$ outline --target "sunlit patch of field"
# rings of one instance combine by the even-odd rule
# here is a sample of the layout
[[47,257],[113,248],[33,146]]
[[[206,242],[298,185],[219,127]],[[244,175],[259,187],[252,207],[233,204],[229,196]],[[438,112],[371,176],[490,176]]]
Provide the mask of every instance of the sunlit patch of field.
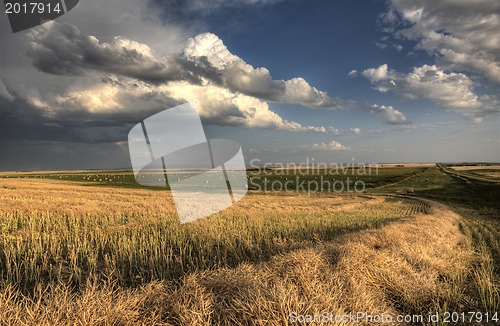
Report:
[[45,282],[64,282],[77,286],[84,284],[87,279],[96,277],[112,279],[124,286],[136,285],[157,279],[174,281],[185,274],[196,270],[237,265],[242,262],[267,260],[274,255],[322,241],[331,240],[341,234],[382,225],[417,212],[413,203],[402,200],[395,201],[363,196],[339,196],[324,194],[309,196],[302,194],[250,194],[235,206],[209,218],[180,226],[169,191],[163,192],[133,189],[94,187],[83,187],[62,181],[29,179],[5,179],[0,183],[0,228],[2,277],[5,282],[17,285],[26,292]]
[[485,166],[453,166],[449,167],[451,168],[458,171],[480,170],[500,170],[500,165],[489,165]]
[[[251,195],[231,210],[220,215],[179,227],[171,218],[168,222],[149,217],[146,226],[142,221],[146,216],[135,216],[125,223],[112,214],[94,216],[83,207],[80,213],[87,212],[84,220],[75,216],[56,219],[53,212],[45,215],[11,215],[7,235],[1,238],[3,259],[7,272],[2,275],[0,301],[0,319],[6,322],[61,324],[72,323],[202,325],[281,325],[289,323],[291,313],[320,314],[325,311],[340,315],[358,311],[368,311],[373,314],[428,313],[435,311],[437,303],[444,301],[457,307],[467,301],[464,295],[453,293],[456,283],[448,281],[459,275],[469,275],[467,267],[475,261],[467,239],[459,230],[459,216],[443,207],[415,199],[371,196],[292,195],[274,196],[257,194]],[[156,253],[165,255],[177,246],[187,249],[173,255],[182,265],[170,265]],[[190,271],[178,282],[167,282],[174,276],[165,272],[170,268],[180,268]],[[41,182],[40,189],[70,190],[66,184]],[[26,184],[19,182],[16,189],[28,190],[24,186],[37,186],[37,182]],[[1,200],[10,200],[9,192],[2,189]],[[108,203],[96,206],[106,212]],[[482,307],[474,297],[471,304]],[[212,262],[207,265],[192,266],[197,263]],[[224,254],[232,256],[234,266]],[[97,265],[89,264],[94,256]],[[135,280],[127,285],[125,280]]]
[[[359,176],[373,185],[364,194],[250,191],[237,205],[210,217],[180,226],[170,192],[164,188],[157,191],[132,185],[133,177],[129,171],[60,172],[51,174],[11,174],[0,176],[0,323],[47,324],[59,325],[76,324],[255,325],[281,325],[288,324],[291,312],[310,314],[328,311],[338,315],[352,312],[424,314],[440,311],[498,311],[500,235],[496,200],[500,190],[494,185],[465,184],[433,167],[393,167],[382,169],[379,175]],[[265,178],[290,178],[279,171],[259,175]],[[431,198],[451,206],[453,211],[443,205],[417,197]],[[357,176],[354,168],[341,177]],[[312,180],[322,175],[305,175]]]
[[[460,230],[467,238],[475,252],[475,262],[469,269],[467,275],[459,274],[450,282],[455,284],[455,290],[449,295],[454,297],[461,296],[466,298],[475,297],[476,302],[480,302],[484,311],[500,311],[500,215],[500,186],[493,184],[486,184],[468,183],[462,180],[458,180],[446,174],[442,173],[436,168],[432,168],[412,177],[386,187],[370,190],[374,193],[404,193],[411,188],[414,196],[429,198],[446,204],[461,216],[459,223]],[[439,302],[437,310],[449,310],[450,302]],[[465,171],[476,171],[466,166]],[[477,171],[488,171],[489,166]]]
[[476,289],[484,305],[491,311],[500,311],[500,227],[498,211],[492,210],[491,208],[473,209],[461,207],[455,209],[465,218],[460,221],[460,227],[462,231],[469,239],[476,251],[478,262],[475,269],[474,280],[477,284]]
[[459,175],[470,179],[473,181],[487,181],[500,182],[500,165],[486,165],[484,166],[448,166],[447,168],[452,171],[454,171]]
[[465,170],[468,175],[481,177],[494,180],[500,180],[500,169],[467,169],[469,170]]

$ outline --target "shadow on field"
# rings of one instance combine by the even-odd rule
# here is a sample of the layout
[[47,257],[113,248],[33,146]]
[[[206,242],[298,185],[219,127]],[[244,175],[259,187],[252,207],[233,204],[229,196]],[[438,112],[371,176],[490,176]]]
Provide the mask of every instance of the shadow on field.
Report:
[[429,189],[423,189],[415,190],[415,195],[420,197],[427,198],[441,202],[445,204],[464,218],[460,223],[460,228],[462,232],[470,238],[479,255],[491,257],[493,265],[493,275],[500,275],[500,247],[498,242],[500,233],[500,184],[476,182],[465,179],[456,178],[443,174],[447,179],[440,187]]
[[[131,287],[136,287],[148,282],[161,280],[178,282],[185,276],[194,272],[199,272],[221,268],[234,268],[243,263],[249,263],[256,264],[269,261],[274,256],[308,248],[323,242],[337,240],[343,235],[374,228],[379,228],[401,219],[399,215],[381,220],[365,221],[358,224],[346,226],[324,225],[310,225],[308,229],[298,228],[292,231],[286,229],[286,234],[277,228],[268,230],[265,235],[261,234],[264,230],[255,230],[251,236],[242,239],[236,238],[227,243],[219,241],[207,240],[203,241],[195,237],[187,236],[184,243],[166,241],[161,245],[171,250],[172,257],[162,256],[153,261],[147,260],[122,259],[117,261],[114,279],[118,280],[120,286]],[[72,284],[77,287],[83,285],[84,281]],[[150,268],[153,266],[164,266],[161,268]],[[337,262],[331,261],[333,265]]]
[[479,183],[467,183],[464,181],[455,179],[451,179],[440,188],[426,189],[415,189],[415,195],[418,196],[437,200],[449,204],[455,204],[477,209],[490,208],[500,210],[500,185]]

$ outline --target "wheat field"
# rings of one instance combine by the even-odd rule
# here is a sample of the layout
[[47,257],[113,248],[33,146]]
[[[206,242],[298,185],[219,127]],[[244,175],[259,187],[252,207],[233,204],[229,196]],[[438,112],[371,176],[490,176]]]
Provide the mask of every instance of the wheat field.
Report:
[[374,314],[428,314],[438,311],[476,310],[493,312],[499,310],[497,256],[499,252],[497,221],[471,217],[475,210],[457,212],[440,203],[414,197],[385,194],[273,193],[252,192],[236,205],[211,217],[183,225],[179,224],[171,196],[167,191],[82,185],[78,183],[51,179],[22,178],[0,180],[0,324],[101,325],[151,324],[166,325],[290,325],[294,313],[317,315],[327,311],[338,316],[364,310]]

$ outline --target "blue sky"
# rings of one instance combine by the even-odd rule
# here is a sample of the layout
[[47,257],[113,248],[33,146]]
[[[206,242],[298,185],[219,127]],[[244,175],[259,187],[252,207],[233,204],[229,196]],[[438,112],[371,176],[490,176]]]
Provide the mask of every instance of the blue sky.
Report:
[[248,162],[255,157],[263,162],[304,162],[308,157],[325,162],[391,162],[500,161],[500,4],[494,0],[464,1],[397,0],[379,1],[243,0],[235,1],[213,0],[164,1],[114,0],[106,1],[86,0],[60,19],[30,30],[12,34],[5,15],[0,18],[0,40],[5,46],[0,55],[0,170],[32,169],[129,168],[127,133],[137,123],[155,113],[184,102],[192,102],[199,112],[209,138],[226,138],[239,140]]

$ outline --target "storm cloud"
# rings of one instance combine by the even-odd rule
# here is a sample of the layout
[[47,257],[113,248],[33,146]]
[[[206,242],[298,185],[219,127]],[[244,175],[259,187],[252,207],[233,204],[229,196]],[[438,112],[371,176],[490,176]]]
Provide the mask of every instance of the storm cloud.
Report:
[[331,108],[340,107],[344,104],[342,100],[334,98],[310,85],[304,79],[299,77],[288,80],[274,80],[267,68],[254,68],[236,55],[232,54],[218,37],[211,33],[205,33],[189,39],[182,54],[160,56],[147,45],[122,37],[115,37],[111,43],[101,43],[96,37],[84,35],[75,26],[51,22],[37,28],[30,33],[29,55],[34,66],[44,72],[59,75],[83,75],[86,71],[91,70],[120,75],[156,84],[178,81],[184,81],[197,85],[213,85],[226,88],[233,92],[255,97],[261,100],[288,103],[295,103],[314,108]]

